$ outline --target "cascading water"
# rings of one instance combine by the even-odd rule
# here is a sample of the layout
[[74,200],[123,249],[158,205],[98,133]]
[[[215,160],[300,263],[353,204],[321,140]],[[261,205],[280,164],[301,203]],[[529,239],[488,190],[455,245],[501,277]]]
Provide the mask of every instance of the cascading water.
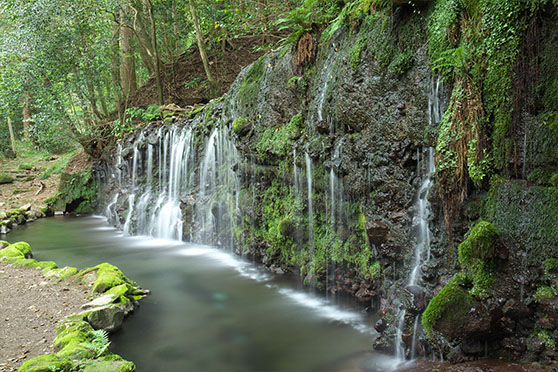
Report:
[[[421,278],[420,271],[422,266],[430,260],[430,251],[431,233],[429,229],[429,219],[431,214],[430,205],[428,199],[430,191],[434,183],[435,170],[434,157],[434,151],[433,147],[424,147],[421,151],[417,150],[417,173],[422,179],[413,208],[414,212],[413,223],[413,233],[415,238],[413,259],[410,273],[407,282],[407,287],[418,286]],[[434,126],[440,122],[443,114],[440,99],[441,92],[443,89],[442,79],[438,77],[435,82],[432,78],[429,95],[428,110],[429,127]],[[406,309],[400,309],[398,316],[398,324],[395,341],[396,358],[400,361],[405,359],[406,356],[402,338],[405,327],[405,321]],[[414,318],[413,327],[413,333],[411,351],[411,359],[415,358],[416,335],[418,331],[419,319],[419,314]]]
[[203,242],[209,242],[214,235],[220,238],[215,242],[219,245],[226,244],[231,246],[233,242],[235,221],[240,217],[239,202],[240,180],[234,169],[240,162],[240,158],[227,128],[219,127],[214,130],[207,142],[201,165],[200,178],[200,190],[196,207],[198,217],[197,222],[200,228],[197,235],[197,240]]
[[[133,142],[133,149],[131,173],[126,173],[130,167],[122,166],[122,145],[118,144],[115,166],[118,177],[119,187],[111,202],[106,209],[107,216],[111,221],[117,217],[116,209],[120,192],[127,193],[127,213],[123,227],[124,234],[149,235],[161,238],[182,240],[182,216],[180,206],[182,195],[193,187],[192,182],[194,151],[192,130],[188,128],[171,127],[167,132],[163,132],[163,128],[158,129],[158,142],[156,147],[151,143],[145,144],[146,140],[143,130]],[[156,155],[158,167],[154,172],[154,159]],[[130,179],[129,183],[124,186],[123,179]],[[157,181],[154,186],[154,173],[157,174]]]
[[312,182],[312,163],[310,158],[308,152],[305,152],[306,177],[307,179],[308,215],[308,235],[310,250],[313,251],[314,247],[314,226],[313,203],[313,198],[312,191],[313,193]]

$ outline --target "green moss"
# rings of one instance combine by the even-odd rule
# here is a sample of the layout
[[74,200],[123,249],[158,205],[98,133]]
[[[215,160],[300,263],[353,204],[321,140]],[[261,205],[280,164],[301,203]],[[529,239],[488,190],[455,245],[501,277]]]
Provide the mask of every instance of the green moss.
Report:
[[388,71],[398,77],[404,74],[414,66],[415,60],[414,55],[402,53],[395,57],[388,67]]
[[468,284],[469,280],[465,274],[458,273],[454,276],[435,297],[431,300],[422,316],[422,323],[429,336],[439,320],[445,317],[450,317],[453,319],[458,319],[468,312],[473,301],[472,296],[464,286]]
[[366,279],[373,281],[377,280],[380,276],[381,272],[381,268],[380,263],[381,262],[377,261],[371,266],[370,267],[366,276]]
[[475,264],[480,260],[492,259],[495,251],[495,247],[499,241],[499,232],[491,223],[484,221],[480,221],[471,228],[468,234],[467,239],[458,246],[458,258],[462,266],[467,267]]
[[552,298],[558,296],[558,288],[555,286],[539,286],[537,289],[535,296],[535,301],[539,301],[543,299],[547,299]]
[[35,268],[39,267],[38,263],[37,261],[33,259],[17,258],[9,262],[12,264],[19,267],[31,268]]
[[37,264],[37,266],[41,268],[43,272],[47,272],[54,269],[57,269],[58,267],[56,263],[52,261],[38,261]]
[[538,330],[532,334],[532,337],[536,337],[540,339],[544,344],[547,350],[554,350],[555,346],[556,346],[556,342],[554,338],[551,333],[547,330]]
[[56,278],[60,279],[75,275],[78,273],[78,269],[73,267],[68,267],[67,265],[67,267],[51,269],[47,271],[44,271],[44,275],[49,278],[53,277]]
[[31,255],[31,251],[30,246],[28,243],[24,242],[17,242],[10,245],[15,248],[21,252],[22,254],[26,256]]
[[539,267],[548,257],[558,257],[558,215],[558,188],[552,187],[528,186],[522,181],[493,182],[489,193],[485,195],[481,209],[481,218],[491,221],[500,232],[519,242],[527,252],[528,264]]
[[12,246],[8,246],[8,247],[1,250],[0,251],[0,257],[17,258],[24,258],[24,255],[16,248]]
[[233,131],[239,136],[243,136],[247,134],[250,130],[252,126],[250,120],[246,118],[240,117],[234,120],[232,124]]
[[14,178],[9,175],[0,173],[0,184],[5,184],[12,183],[14,180]]
[[102,358],[85,363],[81,372],[135,372],[135,366],[132,362],[121,360],[117,360],[114,358]]
[[260,89],[260,85],[263,79],[265,70],[265,64],[268,57],[264,55],[257,60],[252,66],[241,83],[239,88],[238,97],[241,107],[248,108],[252,107],[257,100],[258,94]]
[[10,245],[10,243],[6,241],[0,240],[0,249],[2,249]]
[[57,199],[54,206],[58,210],[75,211],[79,213],[88,213],[92,211],[91,205],[95,199],[97,186],[91,175],[91,169],[88,169],[81,172],[72,174],[62,173],[59,186]]
[[116,267],[108,263],[102,263],[92,268],[88,268],[80,271],[79,275],[82,276],[94,271],[96,272],[96,278],[93,286],[93,290],[99,293],[103,293],[111,288],[116,287],[121,285],[125,285],[129,288],[135,287],[136,283],[130,280]]
[[288,124],[276,127],[267,128],[260,137],[260,138],[255,148],[260,155],[260,157],[265,159],[268,154],[272,154],[278,157],[285,157],[292,149],[292,142],[300,137],[303,123],[302,113],[298,113],[292,117]]
[[33,358],[25,362],[21,366],[18,371],[21,372],[68,372],[72,369],[73,365],[72,360],[68,358],[62,358],[54,354],[48,354]]
[[21,170],[32,170],[33,168],[33,163],[22,163],[17,167]]
[[363,29],[357,38],[350,51],[350,55],[349,57],[351,66],[354,72],[359,69],[361,62],[361,56],[363,52],[366,48],[368,43],[368,35],[365,29],[364,31]]

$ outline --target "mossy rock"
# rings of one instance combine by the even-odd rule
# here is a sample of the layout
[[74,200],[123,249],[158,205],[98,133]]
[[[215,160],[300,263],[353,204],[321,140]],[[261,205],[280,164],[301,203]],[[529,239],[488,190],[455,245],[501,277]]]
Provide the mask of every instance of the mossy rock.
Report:
[[24,259],[26,257],[18,249],[12,246],[8,246],[8,247],[1,250],[0,251],[0,257],[16,258],[20,258]]
[[77,343],[90,342],[93,338],[93,329],[89,323],[82,320],[77,321],[68,323],[67,327],[63,328],[59,328],[60,331],[54,342],[54,346],[58,348],[63,348],[68,345],[72,343]]
[[16,216],[24,216],[24,218],[26,214],[26,210],[21,208],[15,208],[5,212],[8,219],[9,218]]
[[38,267],[38,263],[36,260],[32,259],[20,258],[15,258],[17,259],[13,259],[10,263],[14,265],[19,267],[32,268],[36,268]]
[[33,164],[31,163],[23,163],[18,166],[18,168],[21,170],[32,170],[33,168]]
[[458,321],[466,315],[474,301],[466,287],[470,280],[465,274],[457,273],[429,303],[422,316],[422,323],[426,332],[430,335],[438,322],[443,318]]
[[3,249],[10,245],[10,243],[6,241],[0,240],[0,249]]
[[14,179],[14,178],[9,175],[5,174],[0,174],[0,184],[6,184],[13,183]]
[[46,355],[39,356],[25,362],[21,366],[18,371],[21,372],[69,372],[73,367],[72,359],[60,357],[54,354],[48,354]]
[[73,267],[65,266],[67,267],[52,269],[44,272],[44,275],[48,278],[56,278],[60,279],[68,277],[74,275],[78,273],[78,269]]
[[249,132],[251,128],[251,124],[249,119],[241,117],[234,119],[232,126],[234,132],[240,137],[245,136]]
[[475,264],[479,260],[489,260],[493,258],[495,251],[495,249],[499,243],[499,232],[491,223],[484,221],[480,221],[472,227],[466,240],[461,243],[458,247],[458,253],[459,261],[463,267],[468,267]]
[[135,372],[135,366],[133,362],[123,360],[116,356],[110,356],[101,358],[85,363],[82,372]]
[[10,246],[15,248],[21,252],[25,257],[31,257],[32,255],[30,245],[26,242],[17,242],[10,245]]
[[95,292],[102,293],[110,289],[124,284],[130,289],[138,285],[129,279],[116,267],[108,263],[103,263],[91,268],[84,269],[80,272],[80,276],[84,276],[87,274],[96,271],[96,278],[93,284],[93,289]]
[[57,269],[58,267],[56,263],[52,261],[39,261],[38,263],[37,261],[37,266],[40,267],[43,272],[44,273],[54,269]]
[[284,237],[289,237],[293,236],[296,231],[296,224],[291,217],[286,217],[282,220],[281,220],[278,226],[279,233]]

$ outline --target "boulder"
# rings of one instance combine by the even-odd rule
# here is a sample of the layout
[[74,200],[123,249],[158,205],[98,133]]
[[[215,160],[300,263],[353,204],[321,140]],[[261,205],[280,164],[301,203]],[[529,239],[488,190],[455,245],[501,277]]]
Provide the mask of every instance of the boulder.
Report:
[[121,327],[126,311],[125,306],[113,304],[100,307],[97,307],[92,310],[88,312],[87,320],[91,325],[94,329],[103,329],[107,331],[112,332],[117,330]]

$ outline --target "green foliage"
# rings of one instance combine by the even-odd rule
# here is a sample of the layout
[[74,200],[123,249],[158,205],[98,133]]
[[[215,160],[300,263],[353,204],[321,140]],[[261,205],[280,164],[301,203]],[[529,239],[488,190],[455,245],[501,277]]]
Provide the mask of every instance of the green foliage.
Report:
[[393,74],[397,76],[401,76],[411,68],[413,67],[415,60],[413,55],[405,54],[399,54],[390,64],[388,67],[388,71]]
[[538,286],[537,289],[535,296],[535,299],[538,303],[540,300],[553,298],[558,296],[558,288],[555,286]]
[[[68,211],[75,211],[79,213],[88,213],[92,211],[91,206],[96,197],[97,186],[95,181],[91,176],[91,169],[87,169],[81,172],[71,174],[65,173],[61,175],[55,208],[59,210],[67,210],[71,205],[73,209]],[[77,205],[72,205],[77,203]]]
[[547,330],[538,330],[533,333],[532,336],[533,337],[539,338],[544,344],[547,350],[554,350],[556,345],[556,342],[554,338],[551,333]]
[[422,315],[422,324],[429,335],[431,334],[437,322],[444,317],[459,320],[464,314],[468,312],[473,301],[473,299],[466,288],[470,285],[470,280],[465,274],[457,273],[444,287],[429,303],[426,309]]

